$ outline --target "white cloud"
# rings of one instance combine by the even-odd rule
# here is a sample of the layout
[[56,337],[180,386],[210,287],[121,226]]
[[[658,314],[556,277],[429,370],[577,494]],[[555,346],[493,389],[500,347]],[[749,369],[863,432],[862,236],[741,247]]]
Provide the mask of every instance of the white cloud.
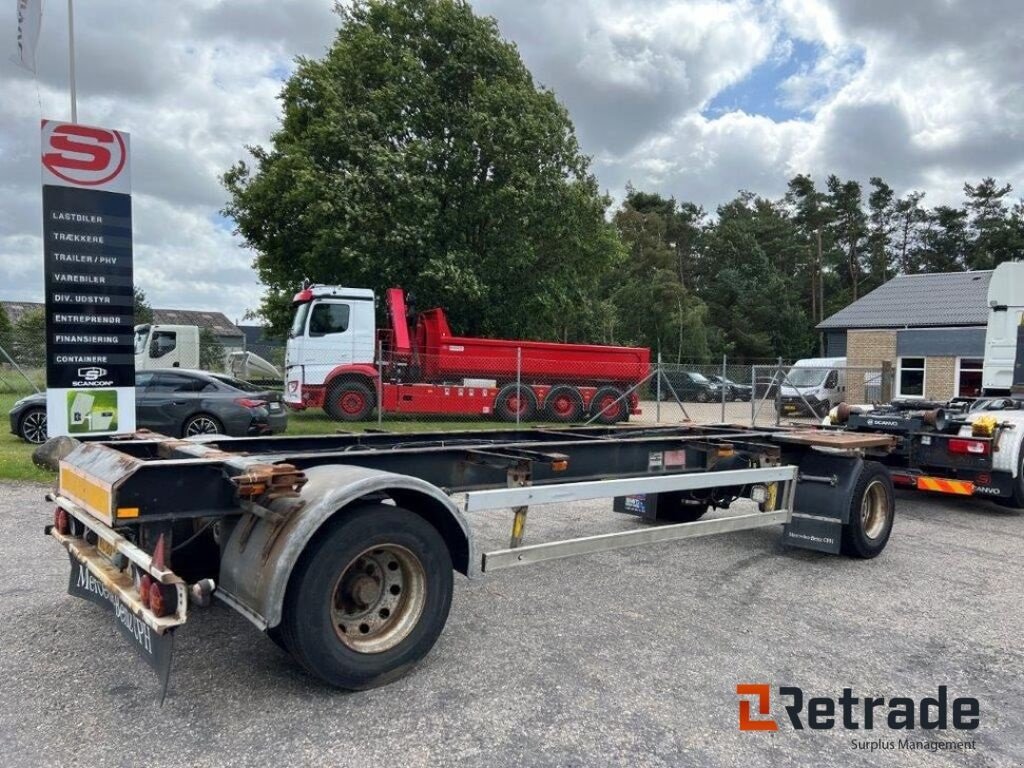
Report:
[[[886,177],[899,191],[922,187],[931,203],[959,200],[962,182],[992,174],[1024,191],[1024,5],[1017,0],[892,0],[887,3],[843,0],[476,0],[477,11],[497,16],[501,31],[518,45],[537,81],[553,88],[569,109],[603,187],[620,196],[626,182],[714,207],[742,188],[766,195],[780,195],[793,172]],[[217,176],[244,154],[244,144],[266,143],[278,123],[280,78],[296,55],[319,56],[332,41],[336,21],[329,0],[185,0],[175,3],[132,3],[92,0],[76,4],[80,120],[131,131],[138,279],[157,305],[223,310],[233,318],[258,304],[260,292],[249,254],[216,216],[226,199]],[[28,299],[42,295],[37,120],[67,117],[66,28],[62,3],[46,3],[38,83],[11,63],[0,45],[0,264],[0,297]],[[818,52],[768,94],[800,120],[728,111],[711,116],[701,111],[725,88],[741,86],[762,65],[782,66],[798,48]],[[0,29],[13,30],[14,2],[0,5]]]

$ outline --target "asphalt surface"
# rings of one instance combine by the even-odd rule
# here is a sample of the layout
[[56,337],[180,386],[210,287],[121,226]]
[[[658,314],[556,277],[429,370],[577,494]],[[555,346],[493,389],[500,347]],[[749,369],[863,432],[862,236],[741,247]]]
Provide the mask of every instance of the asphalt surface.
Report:
[[[870,562],[782,549],[778,530],[770,529],[551,562],[468,581],[458,576],[452,614],[437,647],[412,674],[385,688],[354,694],[325,689],[239,616],[222,606],[198,610],[179,636],[169,697],[162,709],[155,701],[155,679],[115,631],[110,613],[67,595],[68,557],[41,530],[51,513],[41,485],[1,484],[0,494],[0,766],[161,766],[325,765],[336,766],[809,766],[1011,766],[1024,764],[1022,561],[1024,514],[980,502],[900,494],[895,532],[886,553]],[[928,697],[943,683],[952,695],[980,699],[981,727],[974,732],[911,732],[915,738],[975,739],[972,752],[864,751],[851,746],[865,731],[794,731],[785,721],[777,733],[738,732],[735,687],[738,682],[801,686],[807,694],[839,696],[846,685],[860,695]],[[635,523],[600,503],[531,509],[526,540],[621,529]],[[483,546],[504,547],[511,515],[492,512],[475,521]],[[867,738],[895,739],[900,734],[884,729]]]

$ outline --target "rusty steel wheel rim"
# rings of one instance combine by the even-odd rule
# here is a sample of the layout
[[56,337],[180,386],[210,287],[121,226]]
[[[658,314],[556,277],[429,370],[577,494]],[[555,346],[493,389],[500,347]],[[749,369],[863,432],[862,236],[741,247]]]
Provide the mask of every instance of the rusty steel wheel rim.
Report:
[[395,647],[409,635],[418,622],[426,602],[426,575],[422,562],[409,550],[397,544],[383,544],[363,551],[345,566],[331,591],[330,604],[332,624],[339,640],[352,650],[362,653],[380,653]]
[[861,507],[861,518],[862,528],[866,537],[873,540],[879,538],[886,526],[890,515],[888,493],[884,483],[880,480],[873,480],[865,490]]

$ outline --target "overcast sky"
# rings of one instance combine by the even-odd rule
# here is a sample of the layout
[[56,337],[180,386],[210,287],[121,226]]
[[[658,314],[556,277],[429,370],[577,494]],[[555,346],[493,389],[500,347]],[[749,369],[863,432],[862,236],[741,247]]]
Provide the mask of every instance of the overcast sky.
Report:
[[[741,188],[776,197],[794,172],[867,179],[880,174],[901,193],[914,188],[926,190],[928,203],[960,201],[962,181],[993,175],[1024,193],[1024,0],[476,0],[476,10],[497,17],[502,34],[517,44],[539,83],[552,88],[567,106],[602,187],[619,198],[626,183],[715,207]],[[218,212],[226,200],[217,176],[244,153],[244,144],[265,143],[278,122],[277,95],[298,54],[319,56],[331,42],[336,23],[329,0],[182,0],[159,2],[75,0],[79,121],[131,132],[136,279],[157,307],[221,310],[234,320],[259,304],[260,287],[250,266],[252,259]],[[45,0],[38,80],[6,59],[15,49],[15,0],[1,0],[0,17],[0,171],[0,299],[42,299],[41,201],[38,158],[40,117],[68,119],[66,4]]]

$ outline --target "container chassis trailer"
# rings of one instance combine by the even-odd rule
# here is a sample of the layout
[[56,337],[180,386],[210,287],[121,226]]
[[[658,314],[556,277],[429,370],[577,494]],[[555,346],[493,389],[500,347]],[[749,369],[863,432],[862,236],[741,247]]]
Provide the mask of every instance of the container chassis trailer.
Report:
[[[77,446],[60,464],[53,523],[45,530],[67,550],[70,560],[69,592],[113,610],[115,625],[157,673],[166,694],[175,631],[187,622],[189,604],[206,605],[214,598],[235,609],[328,685],[363,690],[395,680],[429,652],[447,621],[455,571],[468,577],[546,560],[630,546],[782,525],[784,543],[802,548],[872,559],[886,548],[894,518],[893,486],[887,468],[864,458],[864,450],[883,451],[893,438],[809,429],[754,429],[725,425],[667,427],[576,427],[404,434],[376,433],[190,441],[143,433]],[[643,518],[635,529],[552,542],[523,543],[528,511],[534,506],[613,497],[613,509]],[[479,554],[468,520],[477,512],[511,510],[509,546]],[[739,499],[750,500],[726,515],[700,520],[710,508],[727,509]]]

